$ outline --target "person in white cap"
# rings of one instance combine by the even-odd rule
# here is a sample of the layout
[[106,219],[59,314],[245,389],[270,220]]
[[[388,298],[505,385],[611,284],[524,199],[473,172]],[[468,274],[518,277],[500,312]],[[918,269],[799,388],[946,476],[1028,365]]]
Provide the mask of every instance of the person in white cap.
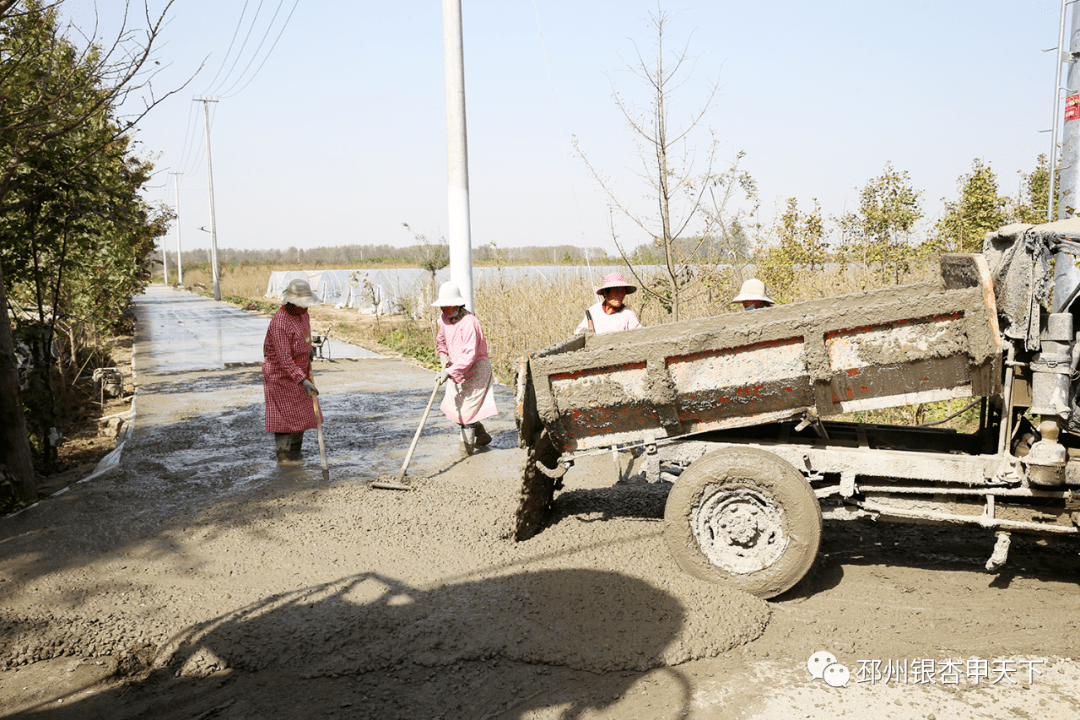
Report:
[[585,311],[585,317],[576,329],[574,334],[579,334],[587,330],[598,334],[632,329],[641,327],[636,314],[624,304],[626,295],[636,292],[637,287],[626,282],[621,273],[613,272],[603,277],[601,285],[596,290],[596,294],[602,299]]
[[263,382],[266,407],[265,418],[265,429],[275,434],[277,461],[300,460],[304,430],[316,428],[315,408],[311,398],[319,393],[312,381],[310,368],[311,342],[310,321],[307,308],[319,303],[308,282],[300,279],[293,279],[288,285],[282,296],[282,305],[270,322],[264,342]]
[[480,421],[497,414],[493,391],[493,377],[486,339],[478,319],[465,308],[465,301],[456,282],[445,282],[440,288],[438,298],[432,305],[441,309],[436,340],[436,349],[443,368],[439,382],[444,383],[449,380],[440,408],[449,420],[459,426],[461,438],[460,450],[464,458],[472,454],[476,447],[486,446],[493,440]]
[[743,283],[739,293],[731,302],[733,304],[738,303],[742,303],[744,310],[750,310],[772,306],[776,303],[766,295],[766,285],[760,280],[756,278],[750,278]]

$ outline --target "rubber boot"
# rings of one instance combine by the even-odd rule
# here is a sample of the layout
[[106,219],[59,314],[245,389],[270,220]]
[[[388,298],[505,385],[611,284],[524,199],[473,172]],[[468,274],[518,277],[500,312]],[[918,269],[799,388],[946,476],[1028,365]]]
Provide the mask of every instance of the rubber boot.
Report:
[[275,445],[277,460],[280,464],[289,460],[292,433],[275,433]]
[[480,422],[475,422],[473,426],[475,430],[475,446],[480,447],[487,446],[493,439]]
[[474,428],[470,425],[463,425],[461,428],[461,441],[459,448],[462,458],[470,456],[475,451],[475,443],[476,437]]
[[292,461],[298,461],[302,459],[302,452],[303,432],[299,432],[297,433],[292,433],[290,437],[289,458]]

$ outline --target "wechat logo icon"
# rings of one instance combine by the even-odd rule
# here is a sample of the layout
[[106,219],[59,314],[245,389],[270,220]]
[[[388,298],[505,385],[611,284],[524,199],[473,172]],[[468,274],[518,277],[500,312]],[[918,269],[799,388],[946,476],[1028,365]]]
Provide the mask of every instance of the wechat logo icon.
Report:
[[819,651],[811,655],[807,662],[807,669],[813,679],[823,679],[830,687],[845,687],[850,680],[850,672],[847,667],[838,663],[834,655],[826,651]]

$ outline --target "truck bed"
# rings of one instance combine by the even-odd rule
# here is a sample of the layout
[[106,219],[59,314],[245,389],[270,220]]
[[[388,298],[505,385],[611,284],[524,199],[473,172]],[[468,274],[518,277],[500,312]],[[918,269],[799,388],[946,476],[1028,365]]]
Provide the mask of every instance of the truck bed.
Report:
[[577,337],[523,359],[518,376],[517,409],[521,445],[530,447],[545,427],[554,449],[564,452],[768,423],[809,413],[824,417],[852,412],[964,397],[990,396],[1000,392],[1002,352],[993,290],[985,260],[979,255],[945,255],[939,280],[615,333]]

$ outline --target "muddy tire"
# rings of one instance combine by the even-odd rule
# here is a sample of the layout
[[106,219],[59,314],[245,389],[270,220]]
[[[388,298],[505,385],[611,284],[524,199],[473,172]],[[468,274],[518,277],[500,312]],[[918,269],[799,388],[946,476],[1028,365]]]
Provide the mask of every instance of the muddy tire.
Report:
[[550,516],[556,481],[541,470],[538,465],[551,469],[556,468],[559,454],[551,444],[546,433],[542,433],[534,446],[529,449],[522,473],[522,482],[517,509],[515,515],[515,541],[527,540],[537,534]]
[[810,485],[794,467],[773,454],[753,448],[726,448],[708,453],[697,460],[679,477],[668,497],[665,509],[664,537],[670,551],[683,571],[706,581],[733,585],[761,598],[774,597],[793,587],[810,569],[816,557],[820,543],[822,521],[819,503]]

